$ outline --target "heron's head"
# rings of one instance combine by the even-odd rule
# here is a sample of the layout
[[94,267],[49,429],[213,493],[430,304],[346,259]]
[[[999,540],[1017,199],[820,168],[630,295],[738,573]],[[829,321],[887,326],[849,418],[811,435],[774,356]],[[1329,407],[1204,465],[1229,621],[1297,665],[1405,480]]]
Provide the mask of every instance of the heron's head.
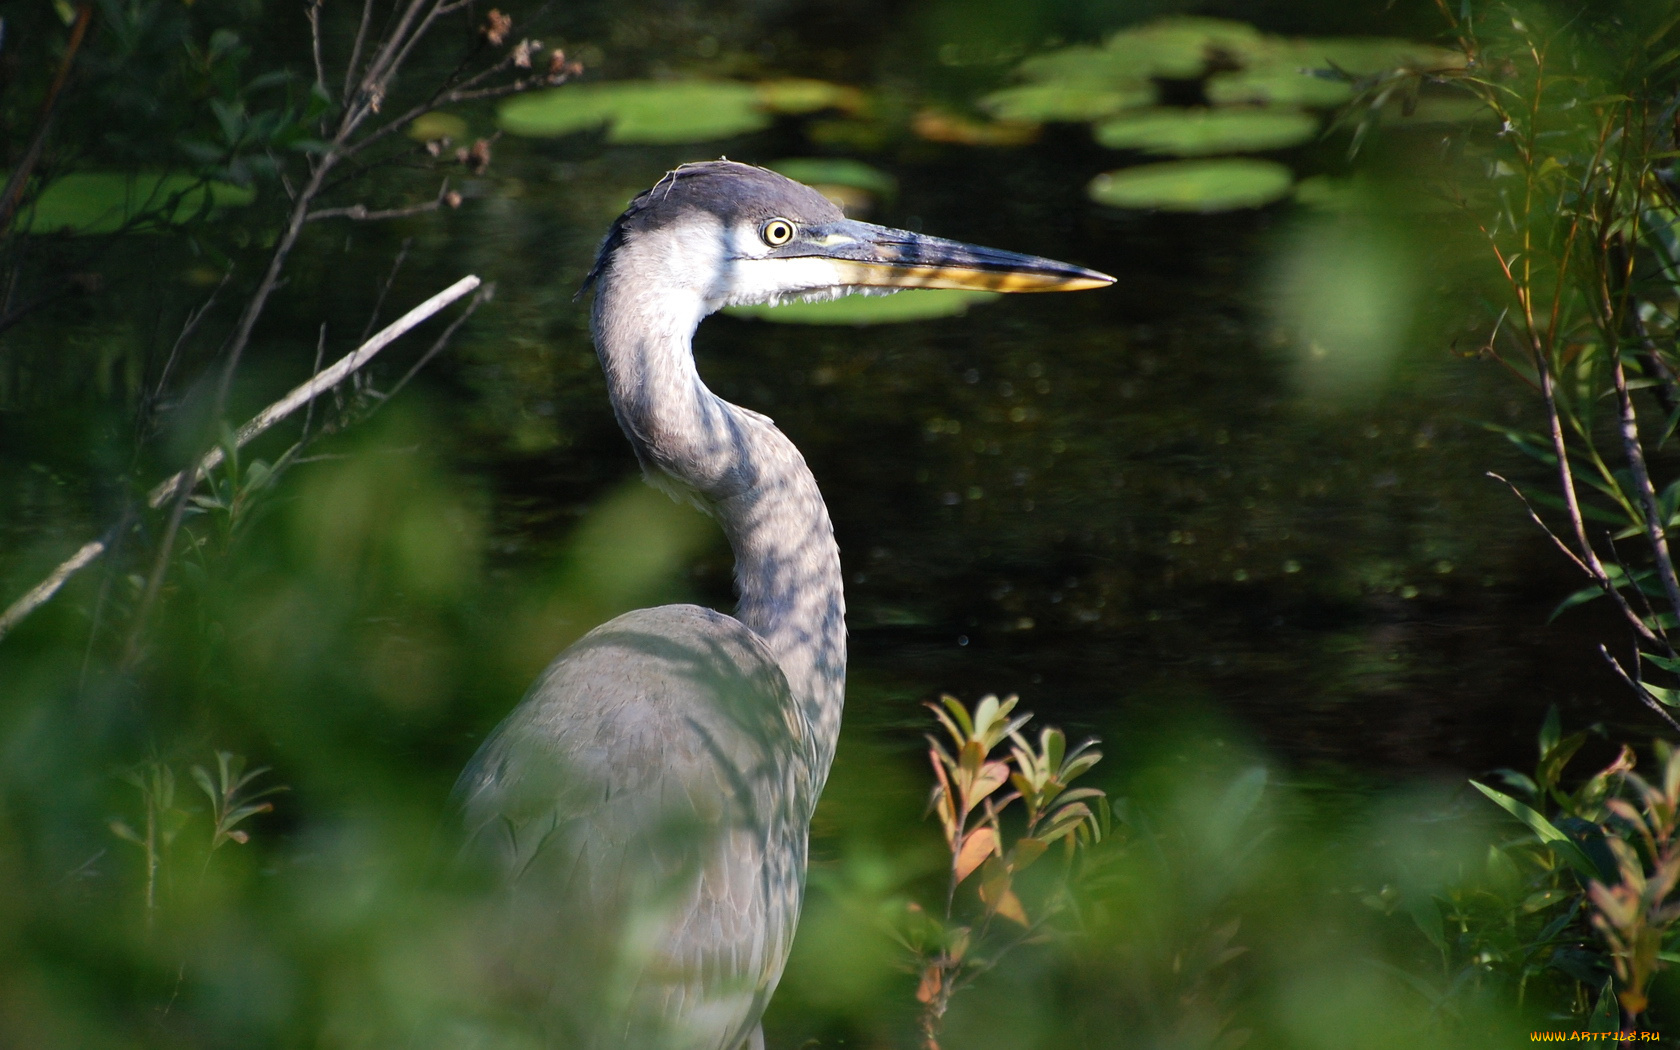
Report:
[[727,306],[913,288],[982,289],[1010,292],[1067,291],[1098,288],[1114,282],[1108,275],[1066,263],[966,244],[851,220],[819,192],[767,169],[722,160],[680,166],[635,200],[612,227],[588,281],[626,282],[660,295],[695,295],[703,314]]

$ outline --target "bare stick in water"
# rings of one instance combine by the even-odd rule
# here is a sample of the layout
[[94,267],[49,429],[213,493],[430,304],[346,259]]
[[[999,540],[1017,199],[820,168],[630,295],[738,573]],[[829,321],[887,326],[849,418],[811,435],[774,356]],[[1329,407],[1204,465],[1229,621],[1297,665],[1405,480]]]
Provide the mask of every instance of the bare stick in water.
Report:
[[[415,307],[353,351],[291,391],[238,429],[235,447],[241,447],[344,380],[391,343],[450,304],[478,288],[482,279],[469,275]],[[114,536],[88,542],[50,573],[46,578],[0,613],[0,639],[33,611],[52,598],[71,577],[104,554]],[[147,503],[157,509],[184,480],[185,470],[152,488]],[[201,457],[188,484],[194,486],[222,461],[225,452],[219,447]]]

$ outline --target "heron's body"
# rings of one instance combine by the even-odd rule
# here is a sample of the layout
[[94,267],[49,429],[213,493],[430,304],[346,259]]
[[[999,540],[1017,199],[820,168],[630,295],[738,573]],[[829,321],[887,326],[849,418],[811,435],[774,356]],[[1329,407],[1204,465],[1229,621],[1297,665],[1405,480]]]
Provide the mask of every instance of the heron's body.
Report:
[[469,830],[496,855],[512,886],[509,969],[540,1011],[553,1010],[548,1034],[570,1046],[684,1050],[732,1050],[758,1039],[758,1021],[784,967],[800,910],[810,818],[834,755],[843,703],[845,664],[844,600],[838,550],[822,495],[800,453],[769,419],[712,395],[695,370],[690,339],[701,318],[726,304],[839,294],[875,285],[964,283],[1018,290],[1100,286],[1109,279],[1077,268],[849,222],[817,192],[762,169],[720,162],[682,167],[633,203],[609,235],[596,268],[593,331],[616,415],[651,481],[695,501],[720,523],[735,555],[739,603],[734,617],[685,605],[629,612],[592,632],[559,656],[470,764],[460,785]]

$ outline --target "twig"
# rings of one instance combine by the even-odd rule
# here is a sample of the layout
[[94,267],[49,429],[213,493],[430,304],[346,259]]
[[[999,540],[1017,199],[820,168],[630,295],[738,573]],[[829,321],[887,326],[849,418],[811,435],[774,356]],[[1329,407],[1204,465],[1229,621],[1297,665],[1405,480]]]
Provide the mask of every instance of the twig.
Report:
[[413,238],[409,237],[404,239],[385,281],[381,287],[357,343],[365,342],[373,331],[385,302],[410,250]]
[[351,91],[355,83],[357,69],[371,19],[373,0],[364,0],[363,10],[350,55],[345,67],[345,75],[340,98],[348,105]]
[[[241,447],[342,381],[365,364],[392,342],[448,305],[479,287],[481,279],[475,276],[467,276],[412,309],[358,348],[294,389],[283,398],[270,405],[236,431],[236,447]],[[148,495],[148,505],[157,509],[181,483],[187,472],[182,471],[154,487]],[[203,455],[193,475],[193,485],[222,462],[225,453],[219,446]]]
[[1532,504],[1521,490],[1506,478],[1496,472],[1488,471],[1486,476],[1506,484],[1517,498],[1522,502],[1529,516],[1553,542],[1563,554],[1585,574],[1596,578],[1596,574],[1567,545],[1539,516]]
[[320,16],[323,0],[311,0],[306,10],[306,16],[310,26],[312,55],[316,76],[315,85],[323,97],[328,97],[325,81],[325,69],[322,54],[320,23]]
[[439,210],[446,205],[455,206],[460,200],[458,195],[451,200],[448,181],[444,181],[438,193],[432,201],[405,207],[373,211],[363,204],[316,210],[305,215],[305,221],[310,222],[331,218],[346,218],[358,221],[373,221],[411,216]]
[[1665,525],[1662,520],[1640,442],[1636,414],[1627,385],[1621,356],[1617,354],[1613,363],[1613,377],[1620,407],[1620,429],[1625,452],[1633,474],[1641,508],[1647,538],[1656,556],[1660,578],[1675,616],[1680,617],[1680,579],[1677,579],[1666,535]]
[[[324,354],[327,329],[327,325],[323,322],[319,329],[315,357],[311,371],[311,377],[318,376],[321,371],[321,364]],[[312,399],[306,409],[300,440],[300,444],[308,443],[313,421],[314,402]],[[367,332],[362,335],[365,341]]]
[[7,235],[10,222],[30,176],[39,160],[59,96],[67,80],[76,55],[85,37],[93,12],[93,3],[85,1],[78,6],[76,20],[72,27],[69,41],[44,101],[37,130],[23,158],[14,168],[4,190],[0,192],[0,238]]
[[1608,651],[1606,645],[1600,644],[1599,649],[1601,654],[1622,680],[1632,688],[1642,702],[1678,732],[1680,732],[1680,723],[1659,705],[1644,686],[1633,678]]
[[1656,381],[1653,392],[1667,415],[1673,415],[1680,406],[1680,384],[1674,373],[1662,359],[1659,351],[1639,311],[1638,304],[1634,302],[1628,312],[1631,326],[1638,339],[1640,361],[1650,370]]
[[[241,447],[339,382],[372,359],[383,348],[454,301],[478,288],[482,281],[477,276],[468,276],[409,311],[357,349],[268,407],[236,432],[236,447]],[[56,593],[68,579],[103,554],[115,538],[111,535],[86,544],[45,579],[0,614],[0,638]],[[147,503],[154,509],[187,480],[185,470],[153,488]],[[219,447],[202,457],[186,489],[190,492],[198,480],[222,461],[223,451]],[[458,323],[448,329],[453,333]]]
[[103,538],[85,544],[70,558],[61,564],[41,582],[7,608],[4,613],[0,613],[0,639],[35,609],[53,597],[69,578],[99,557],[107,548],[107,539]]
[[434,343],[409,369],[390,390],[381,397],[381,405],[387,402],[398,393],[439,353],[443,350],[455,333],[472,315],[481,304],[493,297],[496,286],[492,283],[479,289],[461,313],[455,318]]
[[1663,644],[1658,635],[1635,614],[1616,588],[1588,539],[1571,468],[1555,395],[1554,382],[1549,363],[1536,345],[1534,357],[1548,418],[1550,435],[1557,464],[1560,488],[1579,549],[1576,562],[1586,566],[1587,571],[1606,593],[1610,594],[1639,633],[1653,643]]

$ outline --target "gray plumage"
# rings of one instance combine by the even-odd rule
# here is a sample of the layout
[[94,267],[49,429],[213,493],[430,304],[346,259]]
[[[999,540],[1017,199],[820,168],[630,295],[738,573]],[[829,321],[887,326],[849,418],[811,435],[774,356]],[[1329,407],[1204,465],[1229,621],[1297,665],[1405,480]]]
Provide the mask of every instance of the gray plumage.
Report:
[[827,507],[801,454],[767,417],[717,398],[696,372],[690,339],[701,318],[723,306],[913,285],[1034,290],[1100,286],[1112,279],[1076,267],[853,222],[816,191],[763,169],[722,161],[682,166],[635,199],[610,230],[587,284],[594,287],[592,329],[615,414],[651,482],[705,509],[723,528],[734,554],[739,602],[734,617],[684,604],[628,613],[596,629],[560,655],[474,757],[457,789],[477,854],[491,858],[510,888],[498,940],[505,948],[498,980],[551,1044],[599,1050],[730,1050],[763,1044],[758,1022],[785,966],[802,901],[809,823],[833,759],[843,706],[846,647],[841,566]]

